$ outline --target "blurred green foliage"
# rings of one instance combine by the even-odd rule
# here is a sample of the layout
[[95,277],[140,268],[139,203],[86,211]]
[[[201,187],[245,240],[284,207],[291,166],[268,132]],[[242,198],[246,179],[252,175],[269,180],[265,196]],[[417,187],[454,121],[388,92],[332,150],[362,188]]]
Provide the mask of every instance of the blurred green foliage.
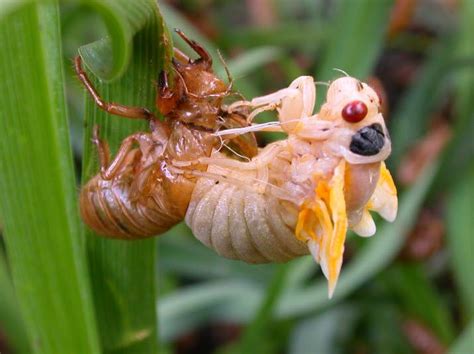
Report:
[[[12,352],[60,353],[59,346],[90,352],[131,353],[175,352],[180,353],[241,353],[251,351],[265,353],[422,353],[415,333],[406,334],[407,322],[415,321],[430,344],[459,354],[473,350],[474,281],[470,270],[473,265],[474,117],[474,47],[471,28],[474,21],[474,1],[440,2],[414,1],[414,11],[400,9],[407,2],[392,0],[205,1],[191,0],[159,1],[162,17],[153,0],[127,1],[97,0],[60,2],[24,1],[0,2],[0,23],[3,53],[0,57],[0,79],[4,94],[0,101],[1,125],[4,136],[0,146],[0,219],[4,228],[5,252],[0,252],[0,327]],[[331,80],[341,75],[334,67],[365,80],[377,76],[388,97],[387,119],[392,136],[393,153],[389,163],[396,178],[408,164],[409,159],[439,122],[450,127],[451,137],[445,149],[422,157],[415,180],[404,185],[399,178],[400,202],[398,219],[392,224],[378,223],[378,233],[371,239],[349,238],[347,248],[350,259],[344,265],[334,299],[327,300],[326,282],[309,256],[283,265],[251,265],[223,259],[197,242],[183,223],[158,239],[129,243],[100,239],[88,233],[81,239],[83,228],[76,221],[73,173],[80,177],[80,168],[73,169],[66,129],[69,122],[74,161],[82,162],[84,180],[96,171],[97,162],[89,138],[92,125],[98,121],[113,149],[130,133],[145,126],[102,114],[82,92],[72,73],[71,60],[80,49],[89,70],[98,75],[94,82],[107,99],[153,109],[154,84],[159,70],[168,62],[171,48],[162,46],[162,37],[168,29],[179,28],[206,47],[213,54],[216,72],[225,74],[216,52],[221,49],[240,92],[249,98],[284,87],[298,75],[314,75],[317,80]],[[431,210],[445,226],[446,242],[432,255],[412,259],[405,255],[417,237],[428,244],[435,236],[418,228],[411,232],[424,209]],[[278,137],[268,133],[259,137],[262,145]],[[68,115],[61,102],[64,86],[67,93]],[[324,98],[325,86],[317,86],[319,102]],[[187,51],[181,40],[175,39],[175,45]],[[20,79],[13,85],[13,74]],[[40,55],[30,54],[34,48]]]

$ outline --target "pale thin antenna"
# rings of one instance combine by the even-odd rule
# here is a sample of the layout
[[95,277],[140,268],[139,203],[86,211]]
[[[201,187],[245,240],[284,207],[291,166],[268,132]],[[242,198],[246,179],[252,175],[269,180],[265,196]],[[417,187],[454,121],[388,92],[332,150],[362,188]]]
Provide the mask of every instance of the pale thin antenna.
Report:
[[330,86],[330,82],[328,81],[329,82],[321,81],[315,81],[314,84],[317,85],[321,85],[329,87]]
[[220,60],[224,68],[229,82],[229,86],[232,86],[234,80],[233,79],[226,62],[222,55],[221,51],[219,50],[217,50],[217,53]]
[[[251,162],[251,160],[250,158],[239,153],[233,149],[228,145],[223,142],[222,143],[225,148],[226,148],[234,154],[239,157],[247,161],[247,162]],[[221,139],[223,138],[221,137],[220,137]]]
[[341,69],[337,68],[333,68],[332,70],[337,71],[341,73],[347,77],[351,77],[350,76],[348,73]]
[[272,121],[266,123],[254,124],[250,126],[238,128],[234,128],[222,130],[220,130],[212,134],[215,136],[233,135],[234,134],[241,135],[249,132],[253,132],[262,130],[266,128],[267,127],[276,126],[280,126],[282,122],[276,121]]
[[217,152],[221,152],[219,151],[224,147],[225,143],[224,145],[224,141],[222,137],[223,136],[218,135],[218,137],[220,141],[220,145],[218,149],[217,148]]
[[247,162],[250,162],[252,160],[246,156],[240,154],[229,146],[230,145],[225,144],[224,140],[221,135],[217,135],[220,141],[220,145],[218,149],[215,151],[219,152],[224,147],[226,148],[234,154],[239,157],[245,160],[247,160]]

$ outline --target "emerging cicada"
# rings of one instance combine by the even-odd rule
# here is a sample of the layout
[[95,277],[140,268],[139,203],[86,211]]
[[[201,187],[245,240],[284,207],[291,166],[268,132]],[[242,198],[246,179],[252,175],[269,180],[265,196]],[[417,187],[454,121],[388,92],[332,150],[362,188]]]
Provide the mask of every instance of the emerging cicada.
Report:
[[[282,262],[310,253],[321,267],[329,283],[329,296],[333,293],[341,269],[346,234],[348,227],[363,237],[375,234],[375,225],[368,211],[373,210],[389,221],[393,221],[397,211],[397,196],[393,181],[384,163],[391,150],[391,142],[381,113],[379,97],[368,85],[350,77],[339,78],[330,85],[326,100],[319,113],[313,114],[316,93],[313,78],[306,76],[295,79],[288,88],[248,101],[237,101],[226,107],[221,100],[232,92],[213,75],[209,66],[200,67],[211,61],[204,49],[180,34],[200,54],[201,59],[192,62],[175,50],[176,82],[172,91],[168,86],[166,76],[162,77],[157,102],[158,109],[167,117],[165,124],[150,118],[148,111],[142,110],[141,117],[150,119],[152,132],[135,134],[125,140],[114,161],[109,164],[106,145],[95,137],[101,159],[101,172],[85,185],[81,192],[81,211],[84,221],[101,235],[124,238],[144,237],[162,233],[183,218],[199,240],[222,256],[251,263]],[[281,131],[287,133],[287,138],[255,151],[254,131]],[[221,141],[232,141],[247,157],[248,162],[222,153],[219,148]],[[267,110],[277,110],[279,121],[263,124],[250,124],[256,115]],[[97,96],[82,71],[77,71],[97,102]],[[136,112],[140,109],[120,106],[121,110],[108,109],[111,113]]]
[[383,118],[379,110],[380,103],[377,94],[368,85],[350,77],[337,78],[329,87],[326,101],[318,114],[312,115],[315,102],[315,85],[312,77],[304,76],[293,81],[289,87],[269,95],[246,101],[235,102],[228,108],[230,112],[241,107],[252,107],[249,120],[262,111],[277,109],[279,122],[221,131],[214,135],[223,136],[262,130],[282,131],[288,134],[288,139],[269,144],[248,162],[237,161],[215,151],[209,158],[204,157],[186,163],[176,162],[174,166],[208,165],[207,172],[194,172],[203,177],[197,182],[185,219],[197,238],[223,256],[252,263],[283,262],[308,253],[319,263],[329,283],[329,295],[332,296],[341,268],[346,234],[348,227],[363,237],[375,234],[375,225],[369,211],[373,210],[389,221],[394,221],[397,211],[397,192],[391,176],[384,163],[391,150],[391,143]]

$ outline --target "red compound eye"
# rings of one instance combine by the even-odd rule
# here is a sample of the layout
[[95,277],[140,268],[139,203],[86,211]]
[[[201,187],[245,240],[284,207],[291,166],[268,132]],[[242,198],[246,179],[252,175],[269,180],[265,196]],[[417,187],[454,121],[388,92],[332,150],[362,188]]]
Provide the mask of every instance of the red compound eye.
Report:
[[359,122],[364,119],[367,114],[368,110],[368,109],[365,103],[361,101],[357,100],[349,103],[343,108],[342,113],[343,118],[348,122],[352,123],[356,123]]

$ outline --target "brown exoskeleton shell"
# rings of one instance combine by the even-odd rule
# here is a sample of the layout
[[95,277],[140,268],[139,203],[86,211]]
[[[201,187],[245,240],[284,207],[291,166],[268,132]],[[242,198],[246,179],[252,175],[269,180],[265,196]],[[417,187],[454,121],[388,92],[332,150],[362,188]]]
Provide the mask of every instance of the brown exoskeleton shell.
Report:
[[[157,91],[156,106],[165,119],[162,123],[147,109],[104,102],[91,84],[82,68],[80,56],[76,58],[76,73],[99,107],[112,114],[133,118],[149,119],[151,131],[135,133],[124,140],[114,160],[110,161],[108,144],[98,138],[98,129],[94,130],[93,142],[98,146],[101,167],[101,171],[83,186],[80,196],[80,209],[83,221],[100,235],[118,238],[131,239],[142,238],[160,234],[164,232],[184,218],[196,181],[196,176],[186,173],[186,167],[178,174],[172,169],[174,161],[186,161],[210,155],[213,149],[220,146],[222,140],[212,134],[221,127],[247,124],[245,118],[238,113],[228,113],[221,108],[224,99],[232,93],[231,84],[227,85],[213,73],[211,56],[200,45],[186,37],[180,30],[176,32],[200,55],[199,59],[193,61],[175,48],[173,84],[168,83],[168,75],[165,71],[160,74]],[[231,141],[240,148],[241,152],[251,157],[258,152],[254,135],[248,133],[244,139],[240,136]],[[206,165],[192,166],[193,171],[206,170]]]

